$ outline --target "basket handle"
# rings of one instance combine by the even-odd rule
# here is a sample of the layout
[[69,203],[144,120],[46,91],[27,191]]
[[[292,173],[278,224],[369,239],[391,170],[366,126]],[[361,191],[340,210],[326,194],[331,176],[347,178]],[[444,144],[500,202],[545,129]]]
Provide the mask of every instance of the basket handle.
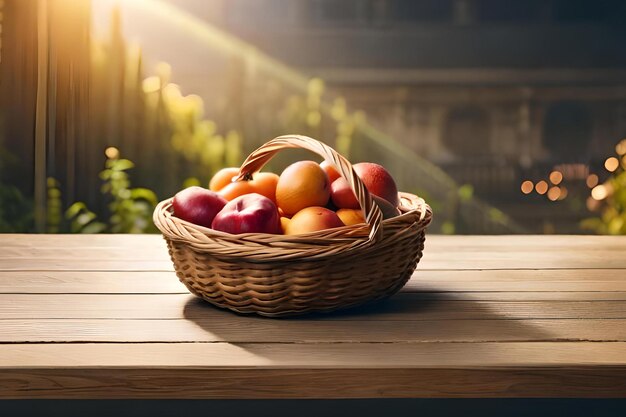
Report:
[[310,137],[298,135],[283,135],[268,141],[250,154],[243,163],[235,181],[246,180],[261,170],[266,163],[280,150],[290,148],[299,148],[308,150],[319,155],[332,165],[343,178],[347,180],[355,194],[358,202],[365,215],[366,222],[370,228],[368,239],[370,243],[376,241],[381,232],[382,214],[377,204],[375,204],[369,192],[356,173],[348,160],[327,145]]

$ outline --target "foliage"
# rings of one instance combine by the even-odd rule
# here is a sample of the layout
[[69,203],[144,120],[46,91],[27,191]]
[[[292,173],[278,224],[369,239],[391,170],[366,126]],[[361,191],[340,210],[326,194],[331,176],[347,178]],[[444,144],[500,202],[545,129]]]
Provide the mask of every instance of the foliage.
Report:
[[591,230],[599,234],[622,235],[626,235],[626,138],[616,146],[617,157],[612,157],[620,161],[606,182],[595,187],[590,198],[601,202],[598,208],[600,212],[599,216],[592,218],[586,219],[580,224],[583,229]]
[[110,215],[107,224],[98,221],[96,214],[90,210],[84,202],[77,202],[71,205],[66,212],[66,217],[70,224],[70,232],[75,233],[98,233],[102,232],[121,233],[136,233],[157,232],[151,220],[153,210],[158,202],[154,192],[146,188],[132,188],[127,171],[135,166],[129,159],[119,159],[119,154],[115,151],[112,157],[108,158],[105,164],[105,169],[100,173],[100,177],[104,182],[100,191],[110,199],[108,206]]

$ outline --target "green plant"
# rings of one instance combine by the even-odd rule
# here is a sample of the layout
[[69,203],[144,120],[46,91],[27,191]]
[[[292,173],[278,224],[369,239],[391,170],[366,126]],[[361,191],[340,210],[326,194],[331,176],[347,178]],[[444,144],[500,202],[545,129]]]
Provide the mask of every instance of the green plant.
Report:
[[157,232],[151,220],[152,213],[158,201],[154,192],[146,188],[130,188],[130,181],[126,171],[134,167],[134,163],[127,159],[120,159],[116,156],[107,159],[104,170],[100,174],[100,178],[105,181],[101,188],[102,192],[110,196],[112,200],[108,206],[111,214],[109,221],[109,231],[113,233],[132,233]]
[[152,213],[158,201],[156,194],[147,188],[131,188],[131,183],[127,171],[135,166],[129,159],[120,159],[118,150],[114,148],[108,148],[106,152],[107,156],[104,170],[100,172],[100,177],[104,182],[100,191],[109,198],[108,210],[110,215],[108,220],[108,224],[98,221],[96,214],[88,208],[84,202],[76,202],[67,209],[65,215],[70,224],[70,232],[75,233],[99,233],[103,232],[118,233],[137,233],[156,232],[156,228],[152,222]]

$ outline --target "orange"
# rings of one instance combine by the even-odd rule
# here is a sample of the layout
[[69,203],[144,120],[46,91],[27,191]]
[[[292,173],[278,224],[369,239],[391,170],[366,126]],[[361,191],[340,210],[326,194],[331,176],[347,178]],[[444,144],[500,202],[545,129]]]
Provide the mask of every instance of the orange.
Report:
[[250,181],[257,193],[267,197],[276,203],[276,192],[277,184],[279,180],[279,176],[277,174],[268,172],[260,172],[255,174],[252,181]]
[[350,209],[342,208],[337,211],[337,215],[345,225],[353,225],[358,224],[365,223],[365,220],[362,209]]
[[220,170],[212,177],[209,183],[209,189],[216,192],[220,190],[232,182],[233,177],[239,174],[239,168],[233,167],[228,167]]
[[344,226],[343,223],[336,213],[323,207],[306,207],[298,212],[287,222],[284,230],[285,234],[293,235],[297,234],[301,234]]
[[287,167],[281,174],[278,181],[276,189],[276,201],[278,205],[287,216],[292,215],[307,207],[318,206],[323,206],[327,204],[330,196],[330,183],[326,174],[319,164],[312,161],[299,161]]
[[230,202],[232,200],[235,198],[245,194],[255,193],[256,191],[252,184],[251,185],[252,181],[237,181],[227,185],[217,193]]

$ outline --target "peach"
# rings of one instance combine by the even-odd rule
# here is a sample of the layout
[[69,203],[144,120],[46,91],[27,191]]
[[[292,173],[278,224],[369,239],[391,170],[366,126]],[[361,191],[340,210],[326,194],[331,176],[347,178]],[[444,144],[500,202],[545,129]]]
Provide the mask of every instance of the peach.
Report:
[[276,200],[278,205],[287,216],[293,215],[298,212],[307,207],[318,206],[323,206],[327,204],[330,196],[330,184],[327,176],[323,169],[316,163],[312,161],[300,161],[292,164],[285,169],[280,176],[276,188]]
[[321,161],[320,166],[324,171],[327,175],[330,182],[331,183],[333,183],[336,179],[340,177],[339,173],[330,163],[326,161]]
[[356,209],[360,208],[360,206],[353,191],[348,182],[348,181],[343,178],[337,178],[331,185],[331,199],[334,205],[339,208]]
[[299,211],[293,216],[289,222],[286,222],[285,234],[291,235],[307,233],[344,226],[344,224],[336,213],[323,207],[313,206],[315,207],[307,207]]
[[209,189],[216,192],[220,190],[232,182],[233,178],[239,174],[239,168],[233,167],[228,167],[220,170],[212,177],[209,183]]
[[343,208],[338,210],[336,214],[345,225],[353,225],[365,223],[364,215],[361,209],[355,209]]
[[352,165],[357,174],[363,182],[369,192],[386,200],[396,208],[399,204],[398,191],[395,182],[392,177],[386,169],[380,165],[374,163],[365,162]]

